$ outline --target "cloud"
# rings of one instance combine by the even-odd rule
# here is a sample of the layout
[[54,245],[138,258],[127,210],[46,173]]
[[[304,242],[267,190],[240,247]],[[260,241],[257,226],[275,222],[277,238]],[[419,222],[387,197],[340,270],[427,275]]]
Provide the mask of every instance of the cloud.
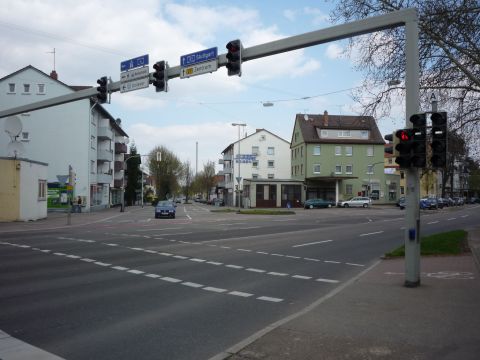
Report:
[[294,21],[296,20],[297,11],[295,10],[287,9],[283,11],[283,13],[284,17],[293,22]]
[[313,25],[317,26],[323,24],[328,23],[328,15],[326,14],[321,10],[317,8],[307,7],[306,6],[303,10],[304,14],[305,14],[311,17],[311,21]]
[[330,59],[337,59],[342,58],[342,53],[343,55],[344,50],[341,46],[336,43],[329,43],[327,47],[325,52],[326,56]]

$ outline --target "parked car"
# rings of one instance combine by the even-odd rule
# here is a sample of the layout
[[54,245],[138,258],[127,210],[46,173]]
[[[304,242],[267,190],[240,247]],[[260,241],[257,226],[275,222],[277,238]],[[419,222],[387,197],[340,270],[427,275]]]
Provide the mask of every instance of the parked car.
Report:
[[438,197],[440,198],[437,198],[438,207],[441,209],[444,207],[448,207],[449,206],[448,204],[448,200],[444,198]]
[[348,208],[349,207],[361,207],[366,208],[370,206],[372,201],[370,198],[366,197],[354,197],[348,200],[338,202],[337,206],[342,207]]
[[438,209],[438,203],[436,199],[437,198],[423,198],[421,199],[420,200],[420,209]]
[[454,197],[453,200],[456,206],[459,206],[464,205],[464,199],[461,197]]
[[304,206],[305,209],[322,208],[330,208],[334,206],[335,206],[335,201],[326,200],[317,198],[318,199],[310,199],[305,201]]
[[169,201],[159,201],[155,208],[155,218],[166,217],[175,218],[176,214],[176,210],[175,205],[173,202]]
[[[402,198],[401,196],[397,202],[396,201],[396,206],[402,208],[401,204],[403,203],[403,205],[405,205],[405,198],[403,195]],[[402,207],[404,208],[404,206]]]

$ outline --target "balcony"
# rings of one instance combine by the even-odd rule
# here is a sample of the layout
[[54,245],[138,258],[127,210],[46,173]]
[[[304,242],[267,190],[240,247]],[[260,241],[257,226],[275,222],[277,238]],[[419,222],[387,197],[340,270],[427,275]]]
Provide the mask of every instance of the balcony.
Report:
[[97,149],[97,160],[100,161],[113,161],[113,152],[110,150]]
[[121,189],[122,187],[123,180],[119,179],[121,180],[114,180],[114,188],[116,188]]
[[124,170],[124,162],[122,161],[115,161],[114,164],[114,171],[117,172],[123,170]]
[[225,160],[232,161],[232,155],[230,154],[225,154],[223,157],[224,162]]
[[224,167],[223,171],[223,175],[226,174],[232,174],[233,170],[232,167]]
[[220,181],[217,183],[217,187],[220,188],[225,188],[225,183],[226,185],[225,181]]
[[118,154],[123,153],[127,153],[127,145],[122,143],[117,143],[119,142],[115,143],[115,153]]
[[111,173],[98,173],[97,176],[97,183],[102,184],[107,184],[111,183],[113,178]]
[[97,131],[97,135],[98,139],[101,139],[106,140],[104,139],[112,140],[113,138],[113,131],[106,127],[99,127]]

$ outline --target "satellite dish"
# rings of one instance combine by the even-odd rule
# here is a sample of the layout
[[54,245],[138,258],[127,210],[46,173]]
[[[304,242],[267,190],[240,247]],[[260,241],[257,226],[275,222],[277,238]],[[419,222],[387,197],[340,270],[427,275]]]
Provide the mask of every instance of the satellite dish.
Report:
[[22,129],[22,124],[20,118],[17,116],[11,116],[6,119],[4,127],[6,132],[8,133],[10,137],[16,137],[21,133]]
[[10,142],[7,146],[7,156],[16,157],[18,157],[25,153],[25,148],[23,143],[19,142]]

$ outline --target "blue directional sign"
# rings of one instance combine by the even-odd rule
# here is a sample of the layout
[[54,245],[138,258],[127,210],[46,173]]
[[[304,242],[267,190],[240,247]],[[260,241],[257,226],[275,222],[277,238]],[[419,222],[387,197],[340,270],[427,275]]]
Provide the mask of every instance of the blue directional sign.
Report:
[[217,47],[213,47],[215,48],[212,48],[193,53],[181,56],[180,59],[180,65],[181,67],[185,67],[199,63],[216,59],[217,57],[218,51]]
[[149,55],[147,54],[142,56],[128,60],[121,62],[121,72],[129,70],[135,68],[145,66],[149,64]]

